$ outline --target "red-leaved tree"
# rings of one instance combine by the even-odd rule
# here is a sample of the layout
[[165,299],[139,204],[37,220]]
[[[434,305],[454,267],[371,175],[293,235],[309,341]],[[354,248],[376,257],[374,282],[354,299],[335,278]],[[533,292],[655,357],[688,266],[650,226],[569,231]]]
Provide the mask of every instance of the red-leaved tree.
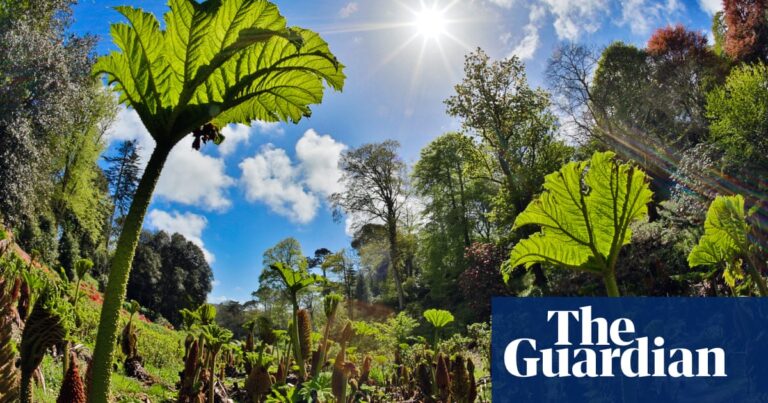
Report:
[[700,33],[688,30],[681,24],[674,26],[669,26],[657,29],[648,41],[646,50],[650,56],[659,61],[669,62],[675,64],[681,64],[691,60],[699,60],[711,57],[712,54],[707,45],[707,38]]
[[727,28],[724,48],[726,53],[735,60],[745,62],[766,61],[768,54],[768,20],[766,16],[768,0],[724,0],[724,17]]
[[500,270],[501,265],[508,257],[507,252],[493,244],[476,242],[466,248],[465,256],[468,262],[468,268],[458,277],[462,295],[477,316],[478,321],[484,321],[490,317],[491,309],[491,297],[509,295],[509,291],[503,280]]

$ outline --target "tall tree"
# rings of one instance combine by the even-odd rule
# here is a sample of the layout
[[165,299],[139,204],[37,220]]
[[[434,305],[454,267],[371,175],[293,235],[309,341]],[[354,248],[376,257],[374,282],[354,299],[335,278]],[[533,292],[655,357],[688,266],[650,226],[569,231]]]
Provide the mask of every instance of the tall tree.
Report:
[[[104,99],[99,86],[89,73],[92,62],[93,38],[73,36],[67,33],[73,1],[63,0],[42,0],[38,1],[4,1],[0,6],[0,51],[4,55],[0,61],[0,171],[0,210],[9,224],[17,227],[34,222],[38,216],[50,213],[54,206],[49,205],[55,192],[78,192],[93,191],[98,188],[88,183],[96,170],[88,162],[88,158],[70,158],[85,155],[90,158],[94,153],[80,152],[83,145],[91,151],[101,144],[94,144],[93,123],[101,120],[105,112],[97,103]],[[80,197],[69,199],[55,198],[77,202],[77,207],[86,207],[91,198]],[[89,219],[87,215],[78,214],[82,219]],[[94,203],[101,199],[95,196]]]
[[723,0],[724,21],[726,27],[724,51],[732,58],[737,61],[745,62],[768,61],[768,19],[766,15],[768,8],[768,0]]
[[419,234],[419,261],[434,305],[452,310],[458,301],[456,297],[459,293],[457,280],[459,275],[467,267],[463,252],[478,238],[486,239],[487,215],[490,211],[492,199],[498,191],[498,186],[480,178],[477,167],[483,165],[485,156],[470,137],[457,133],[448,133],[437,138],[421,151],[421,155],[413,170],[414,189],[425,205],[422,213],[425,220]]
[[295,27],[289,28],[275,5],[266,1],[210,0],[200,3],[194,0],[170,0],[170,10],[165,15],[164,31],[154,15],[135,8],[123,7],[116,8],[129,22],[112,24],[112,34],[119,49],[97,60],[93,72],[106,75],[113,88],[120,93],[120,101],[134,108],[157,145],[142,176],[125,220],[112,261],[92,364],[93,379],[89,391],[89,402],[106,403],[120,308],[125,295],[131,263],[149,202],[168,155],[176,144],[192,132],[196,143],[211,141],[218,144],[223,140],[218,130],[231,123],[249,124],[252,120],[297,122],[311,113],[309,105],[321,103],[326,85],[340,91],[345,79],[342,68],[323,39],[315,32]]
[[178,328],[183,323],[179,311],[185,309],[193,310],[205,303],[207,295],[212,288],[213,273],[201,249],[180,234],[169,235],[162,231],[152,234],[144,230],[134,256],[133,269],[129,278],[128,298],[136,300],[144,307],[165,318]]
[[[558,105],[575,124],[591,149],[610,149],[618,153],[622,158],[635,160],[654,176],[654,189],[667,191],[671,184],[669,179],[683,151],[702,141],[707,135],[707,123],[705,116],[706,93],[722,79],[725,69],[723,61],[710,50],[704,37],[681,26],[658,29],[650,39],[646,50],[619,42],[611,43],[600,55],[582,45],[562,45],[549,61],[547,72],[548,81],[558,100]],[[660,197],[667,192],[659,192]]]
[[107,227],[108,231],[107,235],[105,236],[106,248],[109,249],[109,244],[113,236],[118,235],[121,226],[116,223],[116,217],[119,222],[127,213],[139,182],[141,176],[141,172],[139,152],[139,146],[136,140],[127,140],[120,144],[113,155],[102,157],[107,165],[104,172],[110,188],[113,207],[111,213]]
[[383,223],[387,233],[389,250],[389,262],[397,291],[398,307],[402,310],[405,305],[405,297],[402,284],[405,279],[400,267],[398,240],[398,226],[408,198],[406,170],[405,164],[397,154],[399,142],[389,140],[382,143],[367,144],[344,152],[341,161],[343,192],[332,194],[329,199],[334,209],[334,216],[339,220],[342,213],[362,218],[356,224],[359,228],[365,224],[376,221]]
[[506,59],[494,61],[480,48],[465,57],[465,76],[461,83],[455,86],[455,94],[445,101],[448,114],[460,118],[465,129],[476,135],[492,150],[503,176],[503,181],[509,200],[516,212],[522,211],[543,182],[543,173],[549,172],[564,162],[568,157],[564,147],[555,137],[555,116],[550,110],[549,94],[540,89],[532,89],[528,84],[524,66],[518,57],[514,56]]

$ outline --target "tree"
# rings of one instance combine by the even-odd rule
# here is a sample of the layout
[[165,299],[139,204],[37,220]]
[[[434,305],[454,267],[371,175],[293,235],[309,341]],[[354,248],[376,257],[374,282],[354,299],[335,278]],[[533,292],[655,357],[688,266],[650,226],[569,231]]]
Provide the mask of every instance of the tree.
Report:
[[482,152],[470,137],[457,133],[448,133],[437,138],[421,151],[421,155],[413,170],[414,189],[423,201],[424,207],[421,215],[426,219],[419,233],[419,263],[433,303],[438,306],[453,307],[457,303],[458,277],[466,268],[464,252],[476,239],[488,237],[483,230],[487,225],[487,215],[490,211],[492,199],[498,190],[496,186],[478,177],[477,167],[484,165]]
[[[656,108],[661,110],[668,110],[667,115],[655,111],[651,118],[659,119],[671,135],[663,132],[665,128],[661,126],[659,139],[669,146],[679,150],[685,150],[705,140],[707,133],[707,123],[705,116],[706,94],[717,84],[723,80],[728,68],[725,60],[716,56],[709,45],[707,39],[702,33],[687,30],[682,24],[657,29],[647,43],[646,50],[651,68],[652,87],[655,93],[663,97],[660,101],[657,97]],[[663,109],[658,106],[663,105]]]
[[766,15],[768,4],[765,0],[723,0],[724,18],[726,29],[724,50],[734,60],[742,62],[768,61],[768,22]]
[[111,192],[111,197],[113,206],[107,227],[108,232],[105,238],[106,248],[108,251],[111,238],[119,233],[120,226],[115,222],[116,214],[119,220],[127,214],[132,200],[139,182],[141,174],[139,151],[139,147],[136,140],[128,140],[121,143],[114,154],[103,158],[107,166],[104,173],[109,185]]
[[768,127],[768,66],[760,64],[742,66],[734,69],[728,77],[724,85],[711,92],[708,97],[707,114],[711,123],[709,140],[725,151],[730,166],[741,166],[742,172],[750,174],[757,178],[768,173]]
[[136,249],[132,265],[132,269],[129,279],[127,290],[127,298],[131,300],[136,300],[143,306],[152,310],[156,310],[160,304],[163,296],[160,292],[159,285],[163,279],[163,273],[161,251],[154,248],[152,242],[155,235],[147,231],[143,231]]
[[63,0],[43,0],[34,2],[7,1],[0,6],[0,51],[3,55],[0,65],[0,74],[3,84],[0,88],[0,210],[9,225],[18,226],[45,211],[51,210],[48,203],[54,190],[54,179],[60,168],[60,149],[70,144],[70,134],[76,131],[75,124],[80,116],[90,117],[85,103],[96,94],[97,88],[89,74],[93,44],[92,40],[67,34],[71,1]]
[[371,299],[371,295],[370,288],[368,284],[368,280],[365,274],[362,270],[358,270],[357,277],[355,280],[355,284],[354,299],[360,302],[368,303]]
[[541,226],[541,231],[517,243],[512,250],[509,261],[501,267],[505,283],[516,266],[530,267],[535,264],[545,263],[571,270],[582,270],[602,277],[608,296],[620,296],[616,280],[615,269],[620,250],[631,238],[630,224],[647,216],[647,206],[652,196],[644,172],[629,164],[621,164],[611,152],[595,153],[590,161],[568,163],[558,171],[546,177],[543,193],[528,206],[516,219],[515,226],[534,224]]
[[321,102],[325,85],[341,91],[345,77],[341,66],[331,53],[327,44],[317,33],[299,28],[289,28],[275,5],[264,1],[215,1],[171,0],[164,31],[155,16],[136,8],[122,7],[116,9],[130,22],[113,24],[112,33],[119,50],[98,59],[93,72],[106,75],[113,88],[120,93],[120,100],[135,110],[157,145],[150,158],[138,186],[117,244],[106,290],[92,366],[93,377],[88,399],[94,403],[106,403],[120,306],[124,297],[132,259],[143,221],[153,191],[169,153],[180,140],[193,132],[197,141],[223,141],[217,130],[231,123],[249,124],[252,120],[297,122],[311,113],[309,105]]
[[[73,36],[68,33],[72,2],[65,0],[43,0],[35,2],[21,1],[4,1],[0,6],[0,50],[4,56],[0,62],[0,136],[0,208],[4,220],[21,233],[17,241],[27,250],[38,249],[44,262],[56,264],[57,249],[79,253],[63,255],[66,268],[71,271],[71,262],[82,255],[92,257],[99,252],[90,246],[99,244],[102,235],[104,215],[109,207],[97,161],[103,146],[102,136],[107,123],[111,118],[115,101],[90,74],[94,38]],[[65,246],[58,249],[56,243],[63,235]]]
[[493,244],[487,243],[474,243],[466,249],[467,269],[459,276],[460,291],[471,310],[474,322],[484,322],[490,318],[491,310],[491,298],[495,296],[502,296],[510,294],[504,283],[503,278],[499,270],[505,259],[506,252]]
[[707,123],[705,116],[706,93],[721,80],[725,69],[724,62],[710,51],[704,37],[681,26],[658,29],[649,40],[647,49],[641,49],[619,42],[611,43],[600,55],[581,45],[562,45],[549,62],[547,77],[560,107],[575,125],[587,146],[586,152],[608,149],[614,151],[623,158],[634,160],[654,177],[653,186],[662,197],[672,187],[670,178],[682,153],[705,139],[707,135]]
[[323,267],[323,263],[328,256],[332,254],[330,250],[326,248],[321,248],[314,251],[314,256],[310,257],[306,257],[307,262],[310,269],[319,267],[323,272],[323,276],[326,277],[326,274]]
[[593,75],[599,61],[599,55],[595,50],[584,45],[568,43],[557,47],[548,61],[546,75],[549,87],[553,94],[554,104],[567,119],[563,125],[576,130],[570,130],[573,140],[578,140],[583,143],[600,139],[601,134],[597,129],[595,120],[598,115],[595,109],[595,97],[592,86]]
[[179,311],[183,309],[193,310],[205,303],[207,295],[212,288],[213,273],[201,249],[180,234],[169,235],[162,231],[155,233],[144,231],[139,241],[132,265],[133,269],[129,277],[127,297],[137,301],[146,308],[163,317],[176,327],[182,326],[182,318]]
[[448,114],[461,119],[465,129],[478,136],[492,150],[503,177],[503,183],[510,198],[509,202],[517,212],[522,210],[539,188],[543,174],[561,165],[569,156],[566,148],[554,137],[556,117],[550,111],[549,95],[541,89],[532,89],[527,82],[524,65],[517,56],[493,62],[481,48],[465,57],[465,76],[462,82],[455,86],[456,93],[445,101]]
[[[744,196],[748,207],[756,206],[757,210],[754,215],[758,221],[768,219],[768,207],[765,203],[765,196],[768,186],[763,179],[768,176],[768,86],[768,66],[762,63],[737,67],[731,72],[723,86],[717,88],[708,94],[707,113],[711,125],[709,141],[725,155],[718,162],[719,172],[704,173],[707,184],[718,185],[716,191],[723,195],[740,194]],[[757,235],[753,241],[759,244],[764,248],[768,248],[768,230],[763,226],[755,226]],[[723,173],[729,178],[737,178],[738,180],[719,180]]]
[[399,142],[389,140],[382,143],[367,144],[355,149],[345,151],[341,158],[340,167],[343,171],[341,181],[344,187],[344,192],[332,194],[329,199],[334,209],[334,217],[339,220],[342,213],[362,216],[364,222],[377,221],[383,223],[386,230],[389,247],[389,261],[397,292],[399,310],[404,308],[405,298],[402,283],[404,279],[399,266],[398,227],[407,199],[405,164],[397,154]]

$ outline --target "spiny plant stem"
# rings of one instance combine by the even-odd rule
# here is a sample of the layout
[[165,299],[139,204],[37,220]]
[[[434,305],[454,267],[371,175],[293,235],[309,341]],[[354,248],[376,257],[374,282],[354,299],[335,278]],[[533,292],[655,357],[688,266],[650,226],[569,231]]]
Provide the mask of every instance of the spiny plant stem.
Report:
[[132,262],[146,212],[164,164],[173,145],[158,144],[151,157],[140,181],[120,235],[112,262],[107,286],[105,292],[92,364],[92,382],[89,386],[88,403],[107,403],[108,399],[111,372],[120,311],[125,295]]

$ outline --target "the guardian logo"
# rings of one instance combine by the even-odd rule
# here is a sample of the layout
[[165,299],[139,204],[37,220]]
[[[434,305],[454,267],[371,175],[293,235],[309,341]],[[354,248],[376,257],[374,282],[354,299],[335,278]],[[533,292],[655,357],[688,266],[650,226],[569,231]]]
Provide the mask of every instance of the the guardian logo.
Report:
[[508,343],[504,351],[504,365],[508,373],[517,378],[529,378],[541,375],[550,378],[561,378],[565,377],[588,378],[623,376],[628,377],[671,377],[675,378],[726,377],[725,349],[717,347],[691,350],[684,348],[666,348],[664,337],[637,337],[633,320],[621,318],[609,322],[606,318],[592,316],[592,306],[584,306],[576,310],[547,310],[546,320],[557,333],[554,347],[538,345],[535,338],[518,338]]

